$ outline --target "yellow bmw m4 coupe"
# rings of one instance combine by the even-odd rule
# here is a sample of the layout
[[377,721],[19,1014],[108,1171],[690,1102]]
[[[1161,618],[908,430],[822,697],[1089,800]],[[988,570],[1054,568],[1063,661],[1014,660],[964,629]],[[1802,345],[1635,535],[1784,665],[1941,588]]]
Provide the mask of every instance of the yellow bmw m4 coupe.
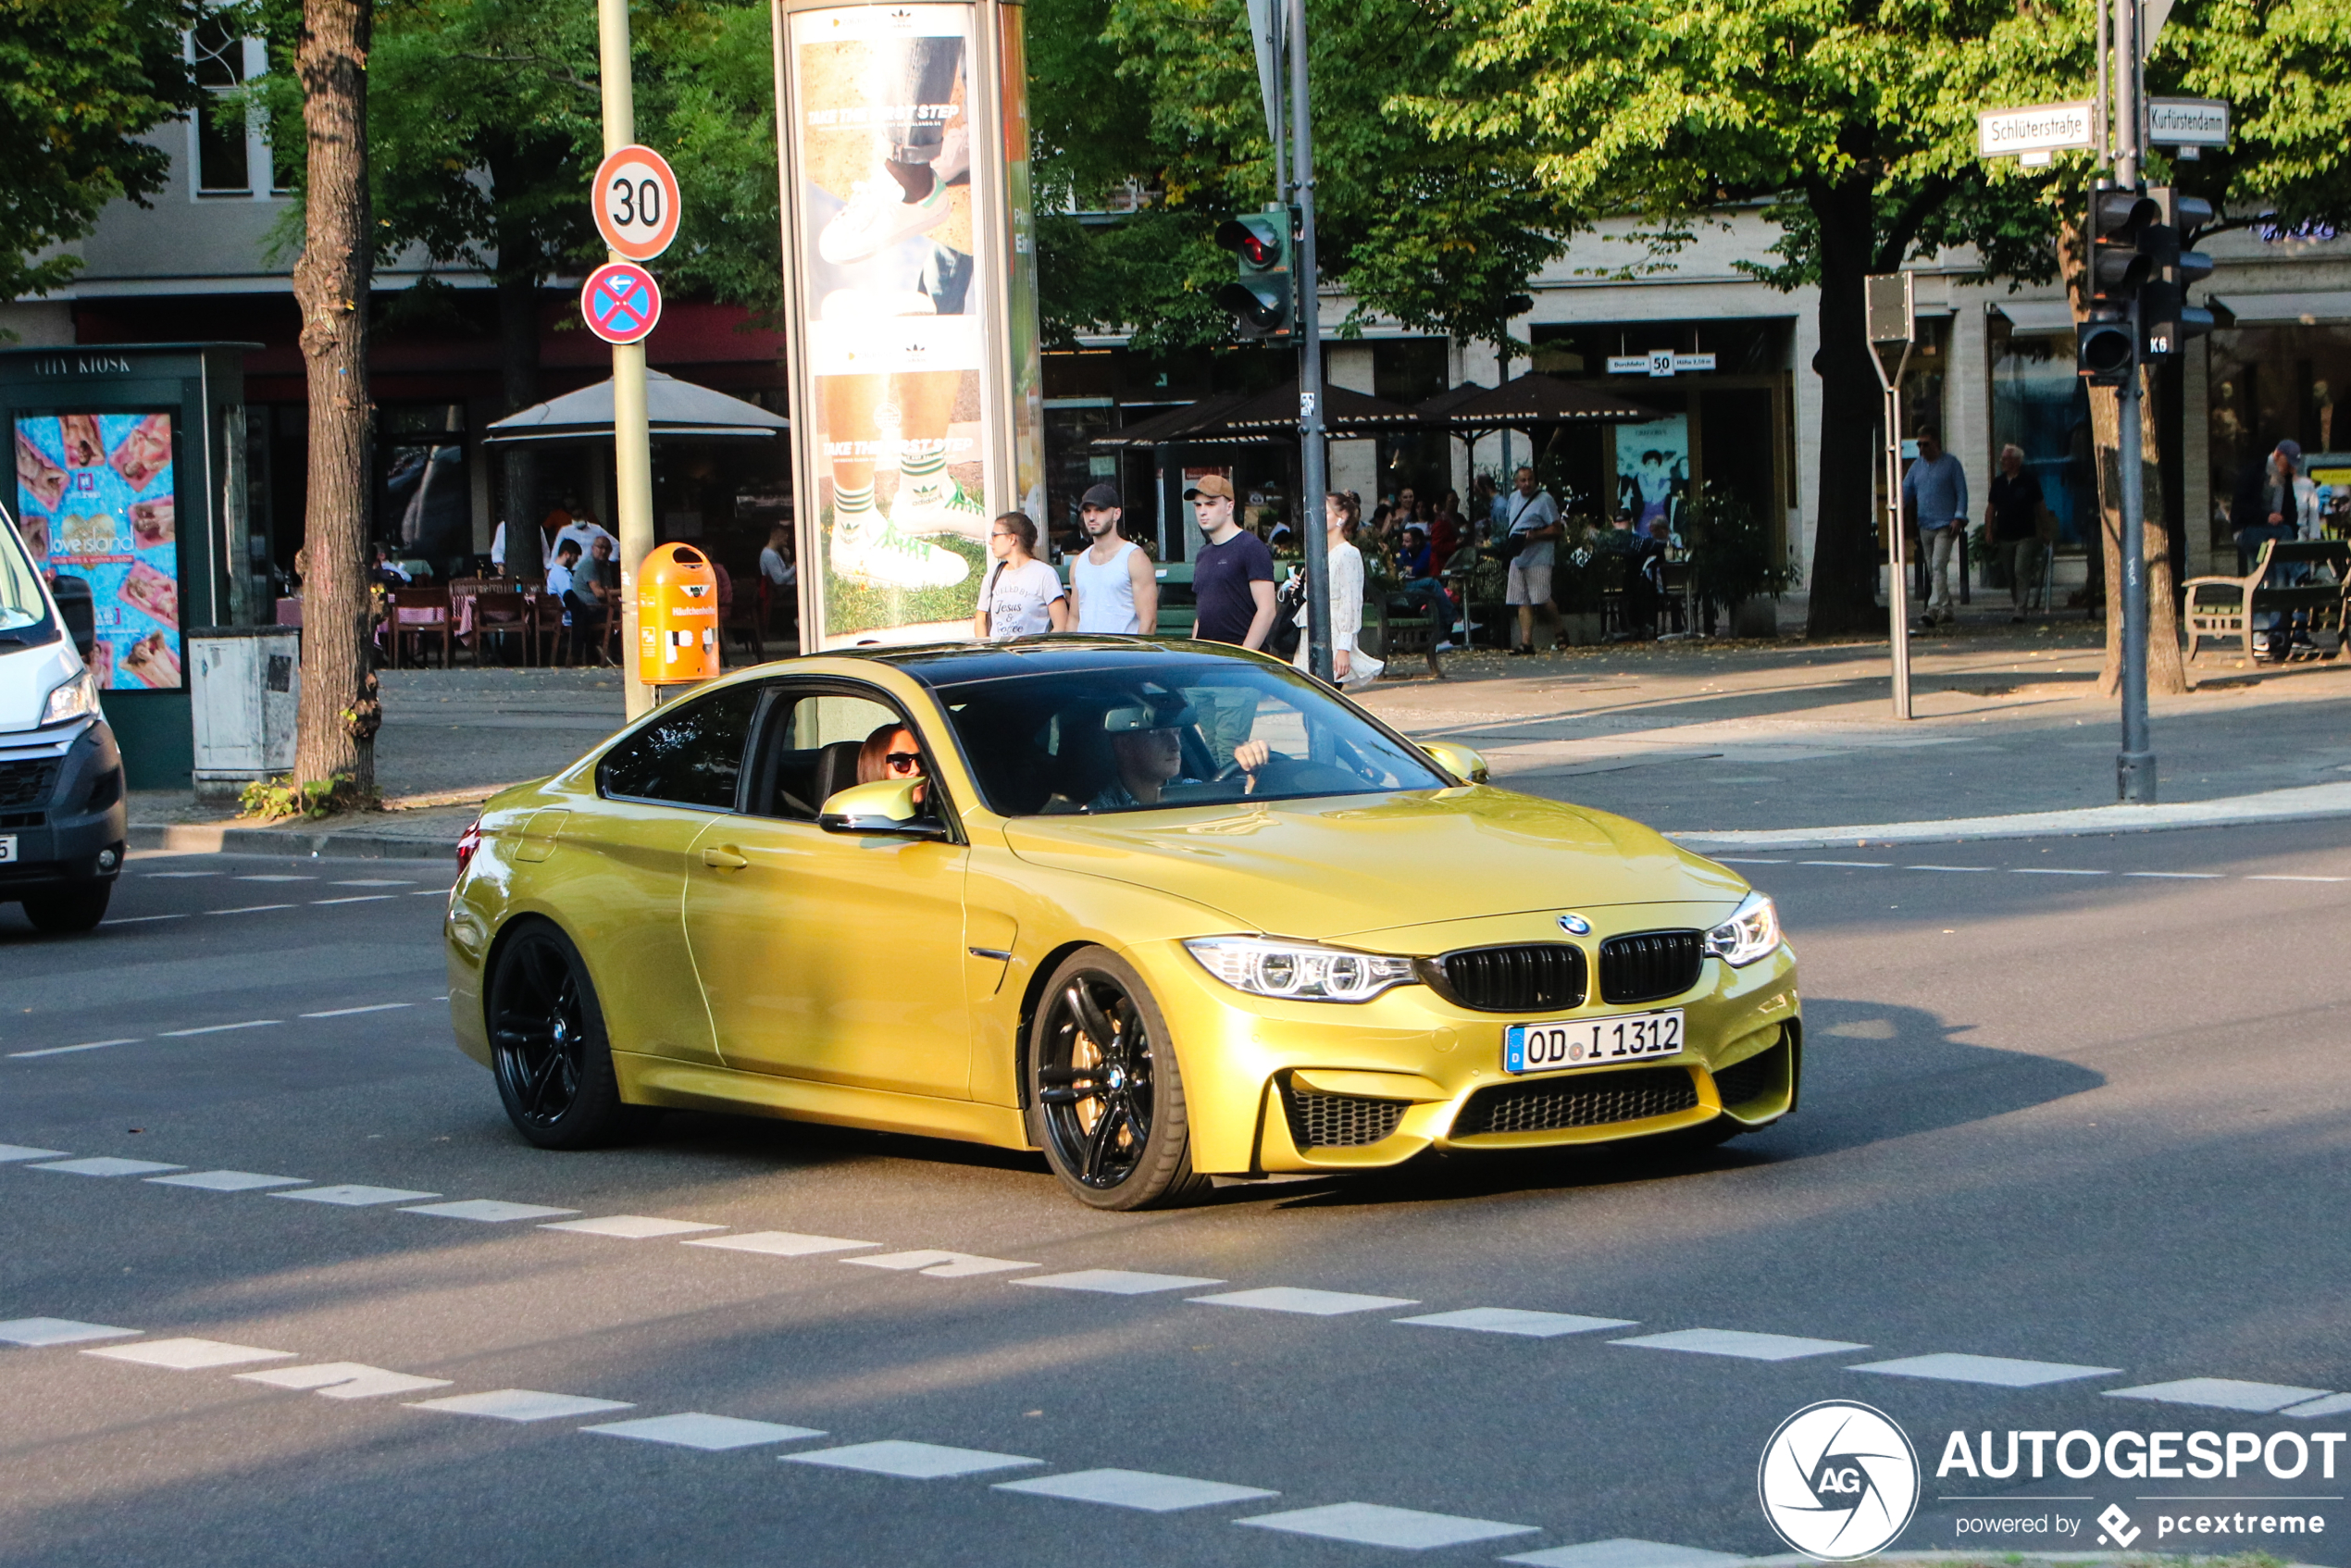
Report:
[[1474,752],[1411,743],[1338,694],[1265,657],[1200,643],[1060,636],[997,645],[880,650],[771,664],[711,683],[661,707],[553,778],[499,794],[466,836],[446,923],[453,1013],[462,1048],[488,1067],[521,1135],[549,1149],[611,1142],[660,1106],[741,1112],[1038,1150],[1078,1201],[1110,1210],[1177,1202],[1223,1176],[1389,1167],[1426,1151],[1524,1150],[1656,1138],[1708,1142],[1766,1125],[1796,1108],[1802,1062],[1796,967],[1772,903],[1735,875],[1623,818],[1489,786]]

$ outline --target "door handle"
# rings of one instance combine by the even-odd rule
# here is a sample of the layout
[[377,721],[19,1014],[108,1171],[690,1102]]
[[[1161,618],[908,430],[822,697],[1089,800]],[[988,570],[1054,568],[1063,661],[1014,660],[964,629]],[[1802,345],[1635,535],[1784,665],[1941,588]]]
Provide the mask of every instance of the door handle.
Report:
[[730,850],[715,847],[708,847],[701,851],[701,861],[707,866],[723,870],[743,869],[750,864],[747,858]]

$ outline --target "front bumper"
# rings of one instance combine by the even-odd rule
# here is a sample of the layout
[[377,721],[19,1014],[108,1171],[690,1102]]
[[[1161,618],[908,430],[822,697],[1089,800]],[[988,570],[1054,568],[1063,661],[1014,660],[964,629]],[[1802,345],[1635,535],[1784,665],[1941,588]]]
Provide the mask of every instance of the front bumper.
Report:
[[[1233,1176],[1397,1165],[1424,1151],[1551,1148],[1642,1138],[1701,1126],[1725,1115],[1745,1126],[1762,1126],[1795,1109],[1801,1083],[1801,1019],[1794,955],[1785,948],[1740,969],[1706,957],[1697,985],[1686,993],[1633,1006],[1588,1001],[1584,1006],[1525,1015],[1474,1011],[1446,1002],[1425,986],[1399,987],[1364,1004],[1279,1002],[1240,993],[1209,976],[1177,942],[1136,952],[1178,1047],[1197,1171]],[[1686,1045],[1681,1055],[1617,1066],[1510,1076],[1501,1069],[1502,1031],[1509,1024],[1668,1009],[1684,1011]]]
[[112,879],[118,872],[128,831],[121,757],[107,724],[93,719],[65,735],[0,735],[0,834],[16,840],[15,859],[0,864],[0,902]]

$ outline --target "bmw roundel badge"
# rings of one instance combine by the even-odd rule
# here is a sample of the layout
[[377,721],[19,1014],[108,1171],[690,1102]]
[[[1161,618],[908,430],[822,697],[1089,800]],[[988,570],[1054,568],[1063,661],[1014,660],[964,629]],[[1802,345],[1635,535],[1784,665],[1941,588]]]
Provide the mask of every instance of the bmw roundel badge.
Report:
[[1587,935],[1592,929],[1591,923],[1580,915],[1570,913],[1558,916],[1558,924],[1562,930],[1574,935]]

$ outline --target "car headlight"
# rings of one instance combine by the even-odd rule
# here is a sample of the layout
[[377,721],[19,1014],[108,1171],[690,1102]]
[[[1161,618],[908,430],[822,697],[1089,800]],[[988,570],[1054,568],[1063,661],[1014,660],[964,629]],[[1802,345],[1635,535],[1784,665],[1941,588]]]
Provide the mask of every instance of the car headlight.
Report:
[[1706,933],[1706,950],[1735,967],[1747,965],[1773,952],[1781,943],[1782,934],[1773,901],[1759,892],[1749,892],[1731,917]]
[[40,724],[44,727],[66,722],[98,712],[99,706],[95,683],[86,667],[49,692]]
[[1419,983],[1412,959],[1303,943],[1239,937],[1213,937],[1187,940],[1184,945],[1209,972],[1230,986],[1251,994],[1281,999],[1361,1002],[1398,985]]

